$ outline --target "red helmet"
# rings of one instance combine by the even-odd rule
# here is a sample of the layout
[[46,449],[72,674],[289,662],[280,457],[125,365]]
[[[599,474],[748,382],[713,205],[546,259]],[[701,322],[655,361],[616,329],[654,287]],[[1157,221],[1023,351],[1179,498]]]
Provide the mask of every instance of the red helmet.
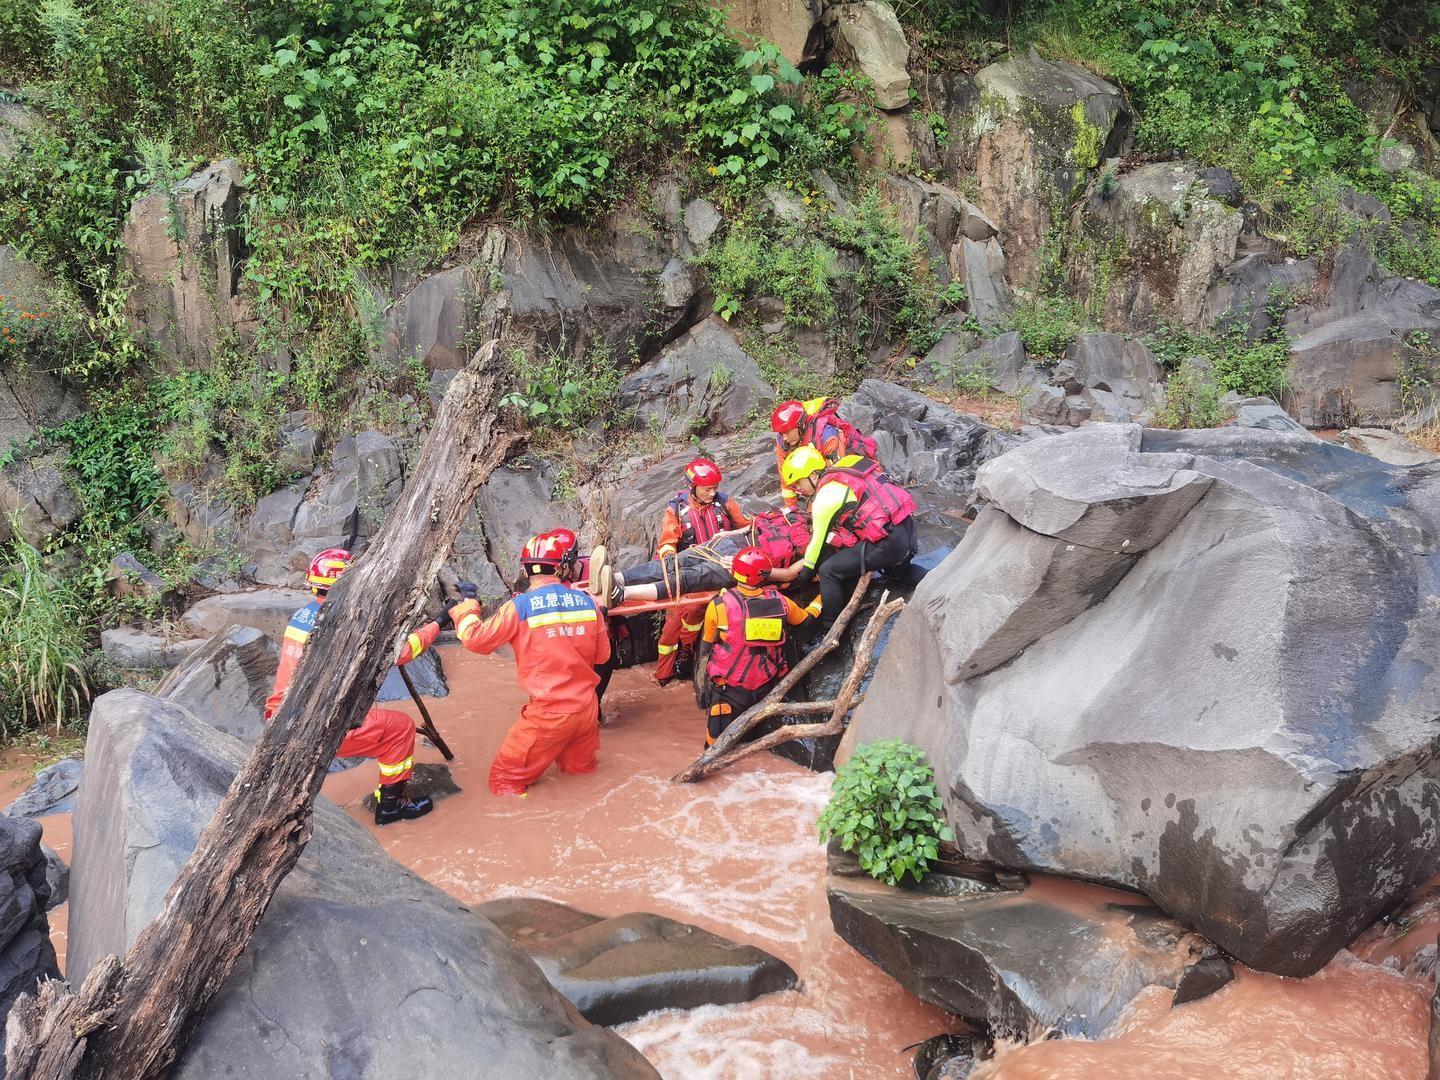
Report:
[[561,546],[563,552],[560,565],[563,572],[561,576],[570,581],[574,576],[573,572],[578,565],[579,553],[579,543],[577,535],[567,527],[558,527],[550,531],[549,536]]
[[316,595],[324,595],[348,566],[352,558],[350,551],[342,548],[330,548],[320,552],[312,559],[307,574],[307,581]]
[[772,430],[777,434],[799,428],[806,418],[806,412],[803,404],[798,401],[793,400],[783,402],[774,409],[771,422]]
[[540,574],[557,571],[563,567],[573,567],[578,557],[578,542],[573,532],[562,528],[536,535],[523,546],[520,560],[524,571],[528,574]]
[[751,546],[743,549],[734,556],[731,569],[732,575],[739,583],[749,586],[757,587],[765,583],[774,565],[769,556],[759,547]]
[[722,477],[721,471],[713,461],[703,458],[697,458],[686,465],[685,474],[692,487],[712,487],[717,486],[721,483]]

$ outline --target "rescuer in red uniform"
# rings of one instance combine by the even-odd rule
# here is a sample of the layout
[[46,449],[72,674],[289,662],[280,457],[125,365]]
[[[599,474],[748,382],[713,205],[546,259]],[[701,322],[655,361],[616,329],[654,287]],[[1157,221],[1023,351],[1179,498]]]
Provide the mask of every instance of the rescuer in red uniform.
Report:
[[[373,707],[358,726],[350,731],[337,749],[337,756],[375,758],[379,772],[375,821],[378,826],[423,816],[434,808],[429,797],[410,797],[407,789],[412,770],[416,732],[414,719],[400,711]],[[311,562],[307,579],[316,599],[295,612],[285,630],[274,687],[265,705],[264,718],[268,722],[279,710],[317,622],[328,591],[352,560],[349,550],[334,548],[320,552]],[[406,664],[433,644],[441,629],[440,622],[431,622],[409,635],[396,663]]]
[[713,744],[732,720],[759,702],[788,669],[785,648],[789,626],[798,625],[819,612],[819,600],[802,609],[767,581],[774,565],[762,549],[753,546],[736,553],[731,569],[737,585],[720,593],[705,609],[702,636],[707,658],[707,746]]
[[513,648],[519,681],[530,697],[496,754],[489,773],[489,786],[494,795],[523,795],[553,763],[568,774],[594,771],[599,740],[598,668],[610,659],[610,644],[604,617],[592,596],[565,583],[574,577],[579,552],[572,532],[559,530],[534,537],[522,549],[521,562],[529,583],[528,590],[508,600],[486,620],[477,601],[467,599],[449,609],[460,641],[470,651],[487,655],[507,643]]
[[[666,506],[655,557],[663,560],[693,546],[703,544],[720,532],[747,527],[751,521],[735,500],[720,491],[721,471],[712,460],[700,458],[688,463],[685,473],[690,489],[678,492]],[[655,677],[662,686],[674,678],[680,653],[692,654],[701,629],[704,610],[703,603],[668,609],[659,639]]]

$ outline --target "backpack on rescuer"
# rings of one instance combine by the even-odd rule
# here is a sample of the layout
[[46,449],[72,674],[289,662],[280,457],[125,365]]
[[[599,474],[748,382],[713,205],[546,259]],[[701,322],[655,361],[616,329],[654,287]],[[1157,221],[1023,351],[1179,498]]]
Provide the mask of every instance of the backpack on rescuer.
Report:
[[802,554],[809,545],[810,533],[807,519],[802,515],[780,510],[762,512],[753,518],[751,535],[754,544],[762,549],[775,565],[787,566]]
[[757,596],[743,596],[735,589],[726,589],[720,596],[726,615],[727,627],[713,646],[707,671],[712,681],[747,690],[756,690],[784,674],[788,667],[784,654],[786,638],[786,612],[783,597],[774,586],[765,586]]
[[827,400],[809,421],[805,430],[803,441],[818,446],[817,438],[827,425],[834,427],[841,435],[840,457],[855,454],[872,459],[876,457],[878,448],[874,439],[865,435],[838,414],[839,402],[832,398]]
[[830,466],[821,477],[820,483],[837,482],[849,488],[858,501],[848,507],[837,517],[834,542],[838,546],[852,546],[856,540],[874,543],[884,539],[892,526],[905,520],[915,512],[916,504],[908,491],[888,479],[879,463],[864,457],[851,466]]

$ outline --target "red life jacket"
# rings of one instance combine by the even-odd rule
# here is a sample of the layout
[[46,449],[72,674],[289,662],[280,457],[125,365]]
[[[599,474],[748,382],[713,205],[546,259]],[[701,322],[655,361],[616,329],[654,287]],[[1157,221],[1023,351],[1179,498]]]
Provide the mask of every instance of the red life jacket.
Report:
[[707,668],[711,681],[748,690],[758,690],[789,670],[784,653],[787,629],[785,601],[777,588],[765,585],[756,596],[742,596],[736,589],[726,589],[718,599],[724,606],[727,626],[712,648]]
[[719,532],[740,527],[737,523],[731,520],[728,508],[729,497],[719,490],[710,504],[698,508],[692,505],[689,491],[680,491],[667,504],[675,513],[682,526],[682,534],[676,550],[683,550],[706,542]]
[[778,510],[761,512],[753,520],[753,542],[778,566],[788,566],[803,554],[808,547],[811,534],[804,515]]
[[829,541],[833,546],[848,547],[857,541],[878,542],[887,536],[892,526],[905,520],[915,512],[916,504],[908,491],[888,479],[879,463],[871,459],[863,458],[852,466],[832,466],[822,475],[819,486],[832,481],[844,484],[855,496],[857,501],[846,506],[836,518],[834,531]]
[[825,426],[833,427],[840,435],[839,457],[855,454],[874,459],[877,455],[877,445],[874,439],[863,434],[838,414],[839,402],[834,399],[827,399],[820,409],[809,421],[804,433],[804,440],[817,447],[821,444],[816,440],[823,437]]

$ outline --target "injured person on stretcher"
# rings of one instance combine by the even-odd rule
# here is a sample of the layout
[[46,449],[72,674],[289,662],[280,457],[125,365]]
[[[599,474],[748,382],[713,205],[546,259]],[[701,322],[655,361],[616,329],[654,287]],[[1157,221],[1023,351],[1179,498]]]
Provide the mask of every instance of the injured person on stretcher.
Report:
[[[615,572],[610,596],[600,598],[613,608],[628,602],[664,601],[687,594],[718,591],[734,585],[730,564],[736,553],[749,546],[758,546],[768,555],[778,572],[771,575],[776,583],[789,579],[782,569],[801,559],[809,544],[810,534],[806,515],[792,510],[769,510],[756,515],[748,527],[718,533],[704,543]],[[600,567],[608,558],[603,547],[596,549],[588,562],[588,589],[597,596],[600,585]]]

